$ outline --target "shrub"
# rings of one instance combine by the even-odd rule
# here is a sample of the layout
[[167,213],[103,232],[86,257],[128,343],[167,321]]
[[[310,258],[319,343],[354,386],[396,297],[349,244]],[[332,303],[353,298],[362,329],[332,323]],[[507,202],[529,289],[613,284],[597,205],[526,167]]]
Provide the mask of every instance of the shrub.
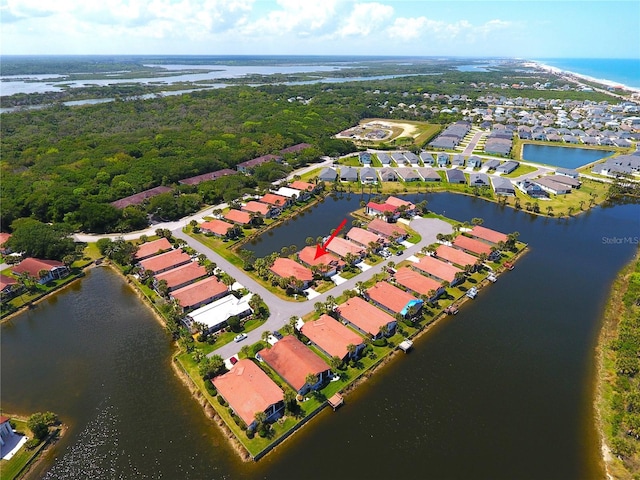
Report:
[[253,356],[254,356],[259,352],[265,348],[265,347],[264,343],[260,341],[253,345],[251,351]]
[[218,395],[217,398],[218,403],[224,407],[228,406],[227,402],[224,399],[221,395]]
[[372,341],[372,344],[375,346],[382,347],[387,345],[387,343],[388,343],[386,338],[383,337]]
[[33,450],[35,448],[40,444],[40,440],[37,438],[32,438],[25,443],[25,447],[29,450]]
[[247,429],[246,432],[246,434],[249,439],[253,439],[255,434],[254,430],[250,429]]
[[217,396],[217,391],[215,387],[211,381],[205,381],[205,385],[206,389],[211,396]]

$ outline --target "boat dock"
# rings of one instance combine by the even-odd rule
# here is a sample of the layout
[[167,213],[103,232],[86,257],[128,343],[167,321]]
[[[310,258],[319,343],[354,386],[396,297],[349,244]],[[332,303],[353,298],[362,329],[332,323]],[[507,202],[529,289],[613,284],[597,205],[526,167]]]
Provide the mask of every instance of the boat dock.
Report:
[[338,392],[331,397],[327,400],[329,405],[333,408],[334,411],[340,406],[344,403],[344,399]]
[[406,353],[413,347],[413,343],[411,340],[407,339],[403,341],[397,346],[402,350],[402,351]]

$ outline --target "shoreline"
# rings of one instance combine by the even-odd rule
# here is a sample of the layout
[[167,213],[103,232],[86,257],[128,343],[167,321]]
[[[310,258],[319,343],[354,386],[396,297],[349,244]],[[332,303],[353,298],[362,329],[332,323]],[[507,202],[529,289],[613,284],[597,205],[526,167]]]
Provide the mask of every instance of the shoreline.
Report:
[[561,77],[573,80],[578,79],[598,84],[607,87],[619,89],[636,94],[640,94],[640,87],[635,87],[611,80],[592,77],[588,75],[568,70],[563,69],[546,64],[540,61],[533,60],[522,63],[526,67],[533,67]]

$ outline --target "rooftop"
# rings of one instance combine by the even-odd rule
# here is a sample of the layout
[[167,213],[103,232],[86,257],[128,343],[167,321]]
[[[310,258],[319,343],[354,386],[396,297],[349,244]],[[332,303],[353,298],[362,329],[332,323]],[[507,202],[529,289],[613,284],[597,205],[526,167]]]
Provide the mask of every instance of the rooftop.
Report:
[[117,208],[122,209],[128,206],[133,205],[140,205],[146,200],[155,196],[172,191],[171,187],[165,186],[158,186],[118,200],[111,202],[111,205]]
[[267,204],[278,206],[283,206],[287,203],[288,199],[283,196],[270,193],[267,193],[258,200],[261,202]]
[[375,233],[366,230],[358,227],[352,227],[346,235],[347,238],[359,244],[366,246],[371,242],[378,244],[384,243],[384,239],[379,235]]
[[141,261],[140,264],[143,270],[149,270],[155,273],[169,268],[178,266],[191,261],[190,256],[180,249],[179,249],[160,254]]
[[338,310],[341,316],[351,323],[357,326],[361,330],[374,336],[378,335],[381,327],[395,321],[394,317],[376,307],[359,297],[353,297],[346,302],[338,306]]
[[205,222],[200,225],[201,230],[205,230],[214,233],[218,235],[223,236],[228,235],[229,229],[233,228],[233,225],[227,222],[217,219],[213,219],[213,220]]
[[168,239],[163,237],[153,241],[144,243],[139,245],[137,251],[135,255],[135,259],[143,259],[163,252],[172,249],[172,246]]
[[427,295],[431,290],[436,291],[441,287],[441,283],[430,277],[427,277],[407,267],[403,267],[398,269],[394,276],[397,283],[421,295]]
[[299,181],[299,180],[291,183],[290,186],[292,188],[301,191],[312,191],[317,187],[313,184],[307,182]]
[[248,201],[242,208],[242,210],[252,213],[259,213],[263,215],[267,215],[270,211],[270,207],[266,204],[255,201]]
[[406,227],[401,223],[389,223],[379,218],[376,218],[367,225],[367,229],[373,232],[384,236],[393,238],[397,237],[402,236],[406,233]]
[[470,233],[471,235],[486,241],[493,243],[505,242],[508,240],[508,236],[506,234],[477,225],[471,229]]
[[365,292],[374,301],[395,313],[401,313],[410,302],[417,299],[409,293],[404,291],[397,287],[386,282],[379,282]]
[[440,245],[436,250],[436,256],[440,259],[442,259],[459,266],[464,267],[468,265],[474,265],[479,260],[475,257],[459,249],[455,248],[445,245]]
[[237,223],[245,225],[251,223],[251,217],[249,213],[235,209],[231,209],[224,216],[225,219],[235,223]]
[[313,275],[310,269],[288,258],[284,258],[278,257],[270,269],[275,275],[285,278],[294,277],[307,283],[313,279]]
[[301,332],[314,343],[331,356],[336,356],[342,359],[348,354],[347,346],[351,344],[355,346],[363,343],[363,338],[352,330],[328,315],[324,314],[317,320],[307,322],[301,327]]
[[316,258],[315,259],[316,250],[317,250],[316,246],[307,246],[298,253],[299,259],[306,264],[311,266],[316,265],[321,265],[341,267],[345,265],[344,261],[335,255],[329,252]]
[[454,281],[456,272],[463,271],[456,267],[430,256],[423,256],[419,262],[415,264],[415,267],[443,281],[447,281],[450,283]]
[[171,290],[177,286],[196,280],[207,275],[207,270],[196,262],[191,262],[159,274],[155,277],[157,281],[165,280],[169,289]]
[[64,263],[54,260],[49,260],[33,258],[34,257],[28,257],[23,260],[17,265],[10,270],[15,274],[20,274],[25,273],[35,278],[40,278],[39,271],[45,270],[48,272],[57,267],[64,267]]
[[250,359],[241,359],[228,372],[213,379],[213,383],[216,388],[240,418],[244,421],[246,425],[250,425],[254,422],[256,413],[265,411],[270,406],[283,400],[284,396],[283,392],[271,378]]
[[330,369],[329,365],[299,340],[293,336],[287,335],[277,342],[272,348],[261,350],[260,355],[267,364],[272,368],[290,385],[297,391],[304,387],[307,375],[312,374],[317,375]]
[[226,285],[218,280],[215,276],[212,276],[179,289],[171,293],[171,297],[177,300],[180,305],[184,308],[188,308],[229,291]]
[[486,243],[479,240],[468,237],[463,235],[458,235],[455,239],[453,243],[454,246],[461,248],[474,254],[479,255],[484,254],[489,255],[492,253],[491,246]]
[[328,245],[326,248],[328,250],[343,258],[349,253],[357,256],[361,255],[364,250],[363,248],[348,240],[344,239],[340,237],[335,237]]
[[223,176],[236,174],[237,172],[228,168],[224,169],[215,171],[180,180],[179,183],[189,185],[197,185],[205,181],[210,181],[215,180]]

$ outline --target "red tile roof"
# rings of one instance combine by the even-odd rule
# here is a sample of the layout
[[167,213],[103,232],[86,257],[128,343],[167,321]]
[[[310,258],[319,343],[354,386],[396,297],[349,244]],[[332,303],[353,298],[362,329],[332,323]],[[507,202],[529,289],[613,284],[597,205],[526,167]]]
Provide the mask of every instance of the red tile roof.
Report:
[[493,230],[480,226],[474,226],[469,233],[473,236],[492,243],[506,242],[508,240],[508,236],[506,234]]
[[385,203],[395,206],[395,207],[406,206],[408,210],[414,209],[415,205],[414,204],[410,202],[397,197],[391,196],[389,197],[388,197]]
[[3,424],[9,421],[10,421],[10,417],[8,417],[3,415],[1,416],[0,417],[0,424]]
[[228,231],[234,226],[227,222],[218,219],[214,219],[200,224],[200,229],[204,231],[210,232],[218,235],[223,236],[227,235]]
[[379,218],[376,218],[367,225],[368,230],[386,237],[392,238],[396,238],[402,236],[406,233],[406,227],[401,223],[389,223]]
[[460,248],[478,255],[482,254],[491,255],[491,246],[486,243],[479,240],[464,236],[465,235],[460,235],[454,239],[453,245]]
[[170,290],[176,287],[196,280],[207,275],[206,269],[198,264],[197,262],[190,262],[186,264],[159,274],[155,276],[157,281],[165,280],[169,289]]
[[307,182],[299,181],[295,181],[288,185],[292,188],[303,191],[313,191],[316,187],[316,185]]
[[218,280],[215,276],[212,276],[174,291],[170,295],[184,308],[188,308],[192,306],[197,305],[212,298],[224,296],[223,294],[229,290],[226,285]]
[[363,229],[358,227],[354,227],[349,230],[346,237],[350,240],[358,244],[365,246],[366,249],[370,242],[373,242],[380,245],[385,243],[384,238],[377,234]]
[[23,260],[16,266],[11,269],[12,272],[16,274],[21,274],[26,273],[35,278],[40,278],[39,272],[43,270],[50,271],[56,267],[64,267],[64,263],[53,260],[46,260],[29,257]]
[[455,281],[455,273],[462,271],[459,268],[439,260],[430,256],[426,256],[421,258],[419,262],[414,265],[417,268],[441,280],[451,282]]
[[251,217],[249,213],[234,209],[232,209],[223,217],[226,219],[239,224],[245,225],[250,223]]
[[437,281],[430,277],[427,277],[407,267],[403,267],[398,269],[394,276],[397,283],[421,295],[427,295],[430,290],[437,291],[441,286],[440,282]]
[[256,413],[265,411],[270,406],[284,400],[284,393],[271,378],[250,359],[241,359],[228,372],[213,379],[214,386],[240,418],[244,421],[246,425],[250,425],[254,422]]
[[155,196],[172,191],[172,188],[165,186],[159,186],[148,190],[111,202],[111,205],[117,208],[123,209],[128,206],[133,205],[137,205],[141,204],[146,200]]
[[367,208],[383,213],[386,211],[391,211],[389,212],[395,213],[398,209],[393,205],[386,203],[378,203],[371,201],[366,204]]
[[11,238],[12,235],[9,233],[0,232],[0,246],[1,246],[7,241]]
[[4,289],[8,286],[15,285],[18,283],[16,279],[12,277],[2,274],[0,274],[0,290]]
[[395,321],[394,317],[376,307],[359,297],[353,297],[343,304],[338,306],[338,310],[341,316],[351,323],[355,325],[361,330],[374,336],[378,335],[381,327]]
[[270,193],[267,193],[258,200],[263,203],[282,207],[286,204],[288,199],[286,197]]
[[260,355],[267,364],[272,368],[291,386],[297,391],[304,387],[307,375],[312,374],[317,375],[330,369],[329,365],[294,336],[289,335],[275,343],[271,349],[264,349],[260,351]]
[[163,252],[172,249],[172,245],[167,239],[163,237],[153,241],[144,243],[139,245],[134,259],[143,259]]
[[347,346],[351,344],[355,346],[359,345],[363,343],[363,338],[352,330],[328,315],[324,314],[318,320],[306,322],[301,328],[301,332],[314,343],[331,356],[336,356],[342,359],[348,354]]
[[238,169],[245,168],[250,168],[255,167],[267,162],[272,161],[279,160],[281,157],[272,154],[268,154],[237,164]]
[[270,270],[279,277],[288,278],[292,276],[305,282],[309,282],[313,279],[313,275],[310,269],[288,258],[284,258],[278,257],[275,261]]
[[327,253],[318,257],[317,259],[315,258],[316,250],[316,246],[307,246],[298,253],[299,260],[310,266],[317,265],[324,265],[328,267],[322,271],[330,271],[334,267],[341,268],[345,266],[345,262],[335,255],[331,253]]
[[397,287],[386,282],[379,282],[365,292],[374,301],[395,313],[400,313],[407,305],[411,301],[417,299],[409,293],[404,291]]
[[246,205],[242,207],[242,210],[247,212],[254,213],[259,213],[263,215],[267,215],[269,213],[270,209],[269,205],[262,203],[254,201],[249,201]]
[[151,257],[140,262],[141,267],[145,270],[149,270],[155,273],[179,266],[191,261],[190,256],[180,249],[177,249],[158,255]]
[[233,170],[229,169],[224,169],[211,172],[207,173],[184,179],[178,182],[182,184],[193,185],[197,185],[205,181],[209,181],[217,179],[223,176],[237,174],[237,172]]
[[329,244],[326,249],[330,251],[341,257],[345,257],[349,252],[357,256],[361,255],[365,249],[348,240],[344,239],[340,237],[335,237]]
[[295,145],[285,148],[280,151],[281,154],[294,153],[296,153],[305,149],[312,147],[313,146],[307,143],[300,143]]
[[436,250],[436,255],[439,259],[447,261],[453,264],[464,268],[465,266],[469,265],[473,265],[479,260],[475,257],[459,249],[455,248],[445,245],[440,245]]

